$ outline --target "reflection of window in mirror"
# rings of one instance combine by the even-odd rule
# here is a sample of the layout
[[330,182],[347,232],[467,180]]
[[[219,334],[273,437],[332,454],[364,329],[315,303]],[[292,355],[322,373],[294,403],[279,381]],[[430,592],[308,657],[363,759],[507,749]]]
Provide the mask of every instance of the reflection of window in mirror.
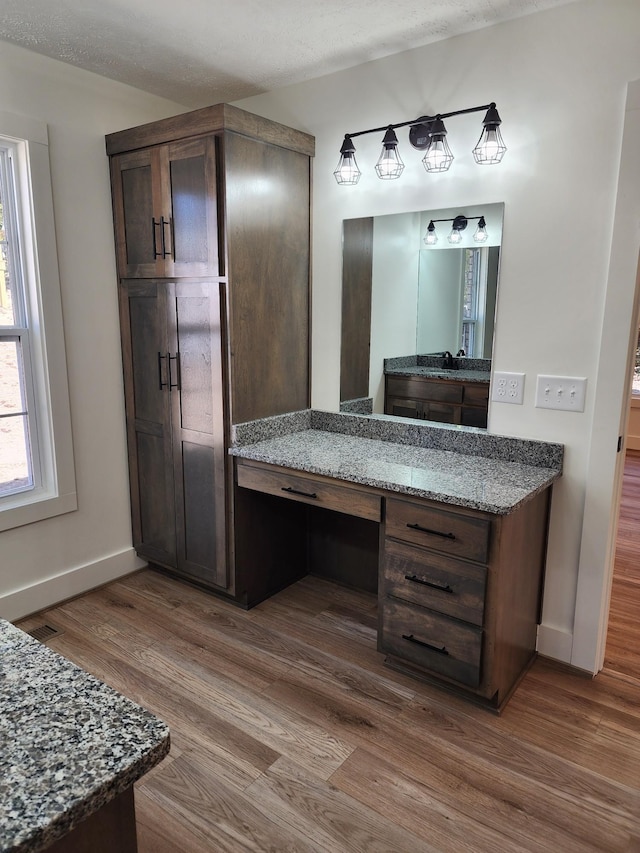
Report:
[[632,395],[640,398],[640,328],[638,331],[638,336],[636,344],[635,362],[632,386]]

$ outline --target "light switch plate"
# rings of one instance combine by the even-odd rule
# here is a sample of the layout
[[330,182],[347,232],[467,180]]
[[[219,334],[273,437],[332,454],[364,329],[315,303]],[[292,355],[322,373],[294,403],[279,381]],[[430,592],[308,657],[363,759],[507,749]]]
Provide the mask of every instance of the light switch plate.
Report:
[[568,377],[545,375],[538,375],[536,391],[536,407],[570,411],[583,412],[585,408],[586,389],[587,379],[583,377]]
[[495,371],[493,375],[491,385],[492,390],[491,397],[492,401],[514,404],[522,404],[523,400],[525,373],[499,372]]

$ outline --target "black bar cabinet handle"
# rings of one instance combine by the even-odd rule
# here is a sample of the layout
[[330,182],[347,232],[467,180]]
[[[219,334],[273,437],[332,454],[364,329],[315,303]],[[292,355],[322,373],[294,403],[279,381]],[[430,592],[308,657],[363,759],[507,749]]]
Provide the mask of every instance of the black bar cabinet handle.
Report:
[[164,258],[172,256],[172,248],[170,243],[168,250],[166,246],[165,233],[165,227],[169,227],[169,237],[172,238],[171,220],[165,219],[163,215],[161,218],[162,234],[162,257]]
[[437,653],[445,655],[449,655],[449,653],[445,646],[437,646],[427,642],[415,638],[413,634],[407,635],[403,634],[402,638],[415,644],[419,645]]
[[[167,354],[169,369],[169,388],[175,388],[180,389],[181,385],[181,370],[180,366],[179,353],[172,357],[169,352]],[[173,384],[172,379],[171,362],[172,360],[176,361],[176,377],[177,381]]]
[[412,524],[407,522],[407,527],[418,531],[448,539],[455,540],[456,538],[454,534],[450,532],[447,533],[427,528],[420,525],[416,523]]
[[161,390],[169,384],[163,381],[162,376],[162,360],[166,358],[166,356],[161,354],[161,352],[158,352],[158,374],[159,390]]
[[282,487],[281,490],[288,493],[297,495],[309,498],[316,499],[318,497],[316,493],[309,493],[299,490],[297,490],[292,487]]
[[405,575],[405,580],[419,584],[441,591],[452,594],[454,591],[448,584],[444,585],[433,582],[420,578],[414,574],[415,575]]
[[157,246],[158,246],[156,232],[157,227],[161,226],[161,222],[159,222],[154,218],[152,218],[152,237],[154,254],[154,258],[164,257],[164,237],[162,233],[162,247],[159,252]]

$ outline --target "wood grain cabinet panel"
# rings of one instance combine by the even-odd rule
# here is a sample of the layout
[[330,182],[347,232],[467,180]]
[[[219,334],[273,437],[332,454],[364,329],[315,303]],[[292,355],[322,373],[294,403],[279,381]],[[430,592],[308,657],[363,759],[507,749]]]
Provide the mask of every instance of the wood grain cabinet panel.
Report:
[[384,556],[385,563],[380,594],[406,600],[479,626],[483,625],[487,568],[473,563],[454,559],[404,543],[388,539],[385,545]]
[[309,407],[310,195],[313,137],[227,105],[217,105],[109,135],[105,141],[110,160],[117,268],[120,282],[120,305],[134,544],[139,554],[159,566],[248,604],[270,589],[255,567],[261,556],[246,544],[253,542],[250,518],[236,506],[236,488],[227,458],[231,424]]
[[237,482],[240,487],[247,488],[334,511],[379,522],[381,518],[381,497],[367,491],[297,472],[265,466],[240,459],[237,462]]
[[486,562],[488,553],[491,524],[487,518],[461,514],[442,508],[437,508],[432,505],[396,499],[387,499],[386,535],[427,547],[453,556],[462,557],[480,562]]
[[386,374],[385,379],[385,413],[403,417],[407,417],[486,428],[487,424],[489,387],[488,383],[467,382],[453,378],[444,380],[420,376],[403,377]]
[[387,498],[379,576],[379,650],[386,653],[389,666],[426,678],[443,680],[450,689],[463,690],[494,709],[502,708],[535,655],[545,558],[550,490],[546,490],[504,517],[460,508],[451,509],[432,501]]

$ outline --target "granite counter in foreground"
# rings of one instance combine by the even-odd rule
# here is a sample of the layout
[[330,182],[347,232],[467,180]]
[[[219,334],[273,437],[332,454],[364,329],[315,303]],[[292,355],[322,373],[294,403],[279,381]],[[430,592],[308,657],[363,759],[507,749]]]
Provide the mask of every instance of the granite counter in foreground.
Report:
[[38,853],[65,836],[84,820],[126,791],[169,752],[170,734],[165,723],[8,622],[0,619],[0,852],[5,853]]
[[363,416],[306,410],[234,426],[232,455],[399,493],[501,515],[506,515],[550,485],[562,475],[563,445],[494,435],[472,428],[418,422],[381,416]]

